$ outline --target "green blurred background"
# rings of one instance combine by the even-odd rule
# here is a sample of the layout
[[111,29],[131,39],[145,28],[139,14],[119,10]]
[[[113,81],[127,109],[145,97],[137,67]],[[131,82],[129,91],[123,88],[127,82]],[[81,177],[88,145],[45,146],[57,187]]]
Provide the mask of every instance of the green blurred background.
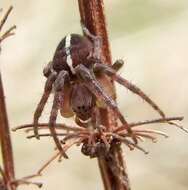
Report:
[[[187,103],[188,83],[188,0],[105,0],[105,7],[113,59],[122,58],[127,62],[120,74],[139,86],[154,100],[158,103],[168,116],[186,116],[183,125],[187,126],[187,118],[188,108]],[[61,38],[70,32],[81,33],[77,1],[73,0],[27,0],[1,0],[0,5],[5,11],[9,5],[13,5],[14,9],[5,28],[13,24],[17,25],[16,35],[2,44],[2,52],[0,58],[1,69],[5,89],[7,106],[11,127],[26,123],[31,123],[34,111],[42,93],[45,79],[42,75],[42,70],[46,63],[51,60],[56,47]],[[188,135],[172,126],[162,125],[158,125],[149,127],[162,130],[171,135],[169,139],[159,138],[158,144],[147,142],[142,145],[151,152],[149,156],[137,151],[130,151],[124,147],[124,156],[127,164],[129,175],[133,190],[143,190],[147,189],[158,190],[174,189],[183,190],[188,190],[188,151],[187,147]],[[58,189],[79,190],[83,189],[98,190],[103,188],[96,160],[84,157],[78,148],[74,148],[69,151],[70,160],[63,160],[62,163],[55,162],[45,171],[43,176],[35,180],[44,182],[43,189],[50,190]],[[52,155],[54,145],[52,139],[32,140],[26,140],[24,132],[12,133],[17,178],[34,173]],[[121,110],[129,121],[139,121],[159,116],[142,100],[123,88],[117,85],[118,102]],[[51,99],[40,121],[48,121]],[[38,189],[33,186],[20,186],[19,190]]]

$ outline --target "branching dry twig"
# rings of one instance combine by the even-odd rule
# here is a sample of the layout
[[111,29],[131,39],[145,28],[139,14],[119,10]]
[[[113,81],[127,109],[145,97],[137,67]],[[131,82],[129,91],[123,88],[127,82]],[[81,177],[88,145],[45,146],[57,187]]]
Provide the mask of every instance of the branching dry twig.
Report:
[[[42,185],[41,183],[37,183],[28,181],[29,178],[30,180],[30,177],[25,177],[17,180],[15,177],[13,153],[11,140],[10,131],[7,112],[4,92],[1,74],[1,70],[0,72],[0,143],[3,161],[3,167],[2,169],[0,165],[0,174],[2,178],[0,181],[0,189],[2,188],[8,190],[16,190],[18,185],[25,184],[33,184],[39,187],[43,186]],[[17,27],[15,26],[11,26],[4,34],[0,35],[0,43],[8,37],[14,34],[13,30]],[[13,8],[11,5],[0,22],[0,33],[9,15]]]
[[[0,35],[0,43],[5,39],[10,36],[14,35],[14,34],[13,30],[17,28],[16,27],[15,25],[11,27],[10,27],[7,31]],[[2,19],[1,18],[0,25],[0,32],[1,32],[4,25],[9,15],[13,8],[11,5]]]

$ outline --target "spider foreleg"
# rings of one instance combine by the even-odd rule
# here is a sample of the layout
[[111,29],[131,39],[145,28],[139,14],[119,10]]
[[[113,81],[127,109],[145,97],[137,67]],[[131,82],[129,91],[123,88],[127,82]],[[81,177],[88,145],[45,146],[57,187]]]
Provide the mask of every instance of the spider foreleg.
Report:
[[53,62],[51,61],[44,67],[43,71],[43,75],[46,77],[50,77],[49,76],[53,71]]
[[99,108],[96,106],[93,110],[92,114],[91,118],[92,116],[92,124],[96,130],[97,129],[100,133],[102,132],[102,128],[100,127],[101,123],[101,120]]
[[165,115],[163,111],[159,108],[157,104],[152,101],[142,90],[133,84],[129,81],[123,78],[119,75],[118,75],[114,69],[105,64],[97,63],[94,66],[94,70],[101,71],[102,73],[102,71],[109,76],[110,76],[116,81],[120,84],[122,85],[131,91],[139,96],[149,104],[153,109],[159,113],[162,118],[165,118]]
[[97,98],[101,100],[102,99],[106,104],[107,105],[113,110],[117,113],[122,123],[127,123],[126,121],[120,112],[115,101],[110,97],[109,97],[103,89],[99,82],[96,79],[93,73],[91,73],[89,69],[88,69],[83,65],[78,65],[75,70],[79,78],[81,78],[82,81],[83,79],[84,84]]
[[104,133],[104,129],[102,125],[101,124],[101,120],[100,111],[98,107],[95,107],[95,108],[92,115],[92,119],[94,122],[93,124],[98,131],[99,135],[100,135],[100,139],[104,142],[105,145],[107,150],[111,149],[110,148],[110,144],[107,139],[106,135]]
[[50,115],[49,124],[49,128],[55,143],[58,149],[65,158],[69,158],[68,157],[65,153],[57,136],[55,127],[56,125],[56,121],[58,113],[58,111],[62,103],[63,99],[64,85],[69,76],[67,72],[65,71],[61,71],[58,76],[54,83],[54,89],[55,93],[53,102],[52,109]]
[[118,71],[123,67],[124,63],[125,62],[121,59],[119,59],[115,61],[111,67],[117,72]]
[[92,40],[94,45],[94,49],[92,57],[98,60],[100,60],[101,56],[102,39],[100,36],[96,36],[92,34],[91,33],[85,26],[81,23],[84,34]]
[[133,137],[134,142],[137,142],[136,138],[133,133],[126,120],[119,110],[119,109],[116,103],[112,98],[108,96],[101,86],[100,84],[96,79],[94,73],[93,73],[83,65],[81,65],[83,64],[79,65],[75,68],[76,72],[76,73],[80,79],[84,81],[84,85],[99,99],[104,101],[106,105],[110,107],[117,115],[120,120],[127,130],[129,134]]
[[51,92],[52,88],[52,86],[56,78],[57,74],[58,73],[54,72],[50,74],[45,84],[44,91],[41,99],[37,106],[37,107],[34,114],[33,123],[34,133],[37,139],[39,139],[38,132],[38,121],[43,111],[45,104],[46,104]]

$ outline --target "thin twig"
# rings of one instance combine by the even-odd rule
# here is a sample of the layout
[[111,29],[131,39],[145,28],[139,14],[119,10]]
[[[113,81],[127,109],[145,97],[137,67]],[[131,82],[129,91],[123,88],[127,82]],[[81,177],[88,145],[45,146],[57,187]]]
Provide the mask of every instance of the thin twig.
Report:
[[[13,156],[11,140],[9,128],[7,112],[6,109],[4,92],[3,87],[1,76],[1,72],[0,75],[0,137],[3,161],[3,165],[4,173],[6,177],[5,181],[8,183],[15,179],[14,166]],[[12,190],[14,190],[17,188],[14,186],[13,185]]]
[[[5,39],[10,36],[14,35],[14,34],[13,30],[17,27],[15,25],[11,27],[2,35],[0,35],[0,43]],[[1,32],[4,25],[8,18],[8,17],[10,14],[13,8],[13,6],[10,6],[9,8],[3,17],[0,22],[0,32]]]
[[184,117],[171,117],[167,118],[162,118],[158,119],[148,120],[140,122],[130,123],[129,126],[133,127],[142,126],[140,125],[150,124],[163,123],[167,123],[169,121],[182,121]]
[[12,32],[15,28],[16,30],[16,26],[15,25],[11,27],[1,36],[0,37],[0,43],[5,39],[15,34],[16,33]]
[[[76,126],[74,127],[63,124],[58,124],[58,123],[55,125],[56,129],[61,129],[69,131],[76,131],[85,130],[85,128],[80,127]],[[33,124],[25,124],[27,125],[23,125],[12,128],[12,131],[16,131],[22,129],[26,129],[26,132],[33,131]],[[48,123],[40,123],[39,125],[38,123],[38,128],[41,129],[49,129]]]
[[[2,154],[3,162],[3,170],[2,172],[4,173],[3,178],[5,179],[3,179],[7,188],[10,186],[11,190],[16,190],[16,186],[15,185],[10,185],[10,184],[15,178],[14,165],[13,154],[11,140],[10,134],[9,125],[6,107],[4,92],[1,74],[0,72],[0,141]],[[10,13],[13,8],[11,5],[0,22],[0,33],[2,29]],[[3,34],[5,35],[0,36],[0,43],[1,45],[1,41],[8,37],[8,36],[12,35],[11,31],[16,28],[14,27],[16,26],[12,27]]]
[[[101,37],[102,41],[102,46],[101,50],[102,54],[102,58],[104,62],[110,65],[112,64],[111,58],[111,54],[109,44],[106,26],[104,11],[104,7],[103,0],[78,0],[80,12],[81,19],[81,23],[94,35]],[[105,189],[106,190],[129,190],[130,188],[129,183],[124,184],[120,183],[119,179],[113,173],[110,168],[111,168],[107,159],[102,158],[98,158],[98,161],[101,174]],[[117,118],[113,112],[113,111],[107,108],[108,109],[100,109],[101,116],[102,120],[102,124],[110,131],[114,130],[113,129],[117,124]],[[122,169],[121,173],[119,174],[124,176],[122,177],[128,180],[128,176],[126,170],[125,162],[123,160],[123,156],[121,152],[121,148],[120,147],[112,149],[114,151],[110,153],[113,158],[119,165]],[[107,81],[109,87],[115,96],[115,91],[113,82],[111,81]]]

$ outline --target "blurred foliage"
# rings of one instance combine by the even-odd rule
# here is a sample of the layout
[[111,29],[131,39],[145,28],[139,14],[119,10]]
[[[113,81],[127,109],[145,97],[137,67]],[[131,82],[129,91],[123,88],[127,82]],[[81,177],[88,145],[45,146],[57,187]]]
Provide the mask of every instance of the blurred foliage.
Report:
[[169,19],[172,19],[180,14],[185,10],[187,9],[188,1],[184,0],[177,1],[171,0],[173,1],[163,0],[165,1],[158,0],[160,1],[152,0],[119,0],[116,4],[114,3],[111,8],[108,7],[110,11],[108,12],[112,25],[109,26],[110,27],[112,26],[114,34],[111,35],[119,35],[123,36],[127,33],[131,33],[138,32],[149,27],[154,25],[159,24],[162,22],[169,22]]

